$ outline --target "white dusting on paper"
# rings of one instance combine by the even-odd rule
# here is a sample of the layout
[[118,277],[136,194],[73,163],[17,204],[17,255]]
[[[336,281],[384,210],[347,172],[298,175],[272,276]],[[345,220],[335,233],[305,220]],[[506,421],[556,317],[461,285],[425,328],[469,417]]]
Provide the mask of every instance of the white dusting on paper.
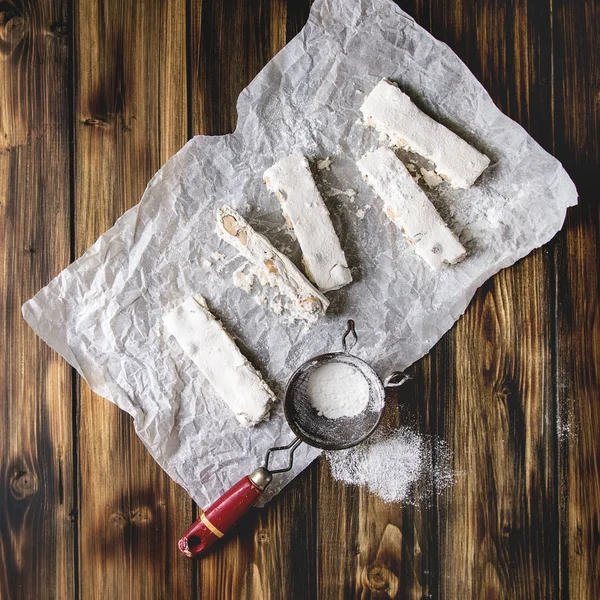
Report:
[[[215,251],[211,253],[211,258],[215,261],[214,268],[217,273],[223,272],[225,266],[224,261],[225,263],[226,256],[219,252]],[[208,260],[209,264],[206,266],[212,266]]]
[[327,158],[317,161],[317,167],[319,171],[325,170],[329,171],[332,162],[330,157],[325,157]]
[[502,219],[502,214],[498,207],[492,206],[487,209],[485,214],[488,222],[492,227],[496,228],[500,226]]
[[258,268],[251,264],[251,268],[253,273],[257,279],[261,286],[265,286],[270,285],[268,277],[268,274],[262,269]]
[[316,369],[311,373],[308,382],[308,394],[310,402],[319,415],[331,419],[356,416],[365,410],[368,404],[370,395],[369,385],[363,374],[354,366],[341,362],[331,361]]
[[348,484],[365,487],[387,502],[403,502],[413,503],[427,499],[454,484],[455,474],[451,468],[451,456],[445,443],[427,438],[407,427],[403,427],[397,430],[387,431],[381,430],[357,446],[344,450],[327,452],[326,456],[334,478]]
[[355,190],[349,188],[345,190],[341,190],[336,188],[331,188],[325,192],[326,197],[331,197],[346,196],[350,202],[353,202],[355,197],[357,193]]
[[271,303],[271,310],[277,315],[282,315],[283,311],[283,304],[281,298],[277,297]]
[[233,272],[232,277],[232,281],[235,286],[242,289],[248,293],[252,292],[254,281],[254,274],[251,272],[247,272],[249,266],[248,264],[244,264]]
[[[263,293],[261,293],[254,296],[253,297],[255,301],[259,306],[263,306],[264,307],[268,305],[268,301],[267,296]],[[282,310],[280,310],[277,314],[281,314]]]

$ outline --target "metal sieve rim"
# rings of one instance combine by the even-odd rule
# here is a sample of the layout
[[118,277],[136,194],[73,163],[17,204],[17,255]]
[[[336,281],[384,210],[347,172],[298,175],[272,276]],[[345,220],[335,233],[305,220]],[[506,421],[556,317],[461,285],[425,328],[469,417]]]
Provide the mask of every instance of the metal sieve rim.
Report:
[[381,393],[381,397],[385,400],[385,386],[371,365],[365,361],[348,352],[331,352],[315,356],[301,364],[293,373],[288,380],[285,390],[284,401],[284,414],[289,427],[297,437],[310,446],[325,450],[341,450],[353,447],[359,444],[372,435],[379,425],[382,419],[385,406],[385,401],[383,402],[373,426],[364,433],[361,437],[354,439],[349,443],[343,444],[325,443],[317,442],[312,439],[307,437],[304,432],[297,427],[295,422],[291,413],[292,399],[293,397],[292,388],[297,378],[309,367],[316,368],[338,357],[349,357],[354,361],[358,362],[371,376],[371,383],[379,387]]

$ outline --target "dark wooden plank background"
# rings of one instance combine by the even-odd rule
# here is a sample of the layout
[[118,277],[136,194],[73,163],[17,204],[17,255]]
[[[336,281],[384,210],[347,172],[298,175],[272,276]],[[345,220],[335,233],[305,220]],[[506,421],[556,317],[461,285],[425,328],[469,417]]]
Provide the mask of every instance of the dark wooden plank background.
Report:
[[453,451],[458,482],[427,506],[386,505],[373,495],[333,482],[325,463],[315,462],[264,510],[252,513],[230,540],[202,562],[193,563],[177,556],[176,539],[197,513],[190,499],[157,467],[135,435],[128,416],[97,396],[22,322],[19,306],[78,256],[127,209],[137,203],[150,176],[194,134],[223,134],[235,129],[237,96],[261,68],[305,24],[311,0],[177,0],[146,2],[68,0],[9,0],[0,2],[0,318],[0,598],[446,598],[600,598],[600,408],[599,189],[596,182],[600,167],[600,2],[589,0],[408,0],[399,2],[420,24],[451,46],[475,73],[501,109],[524,126],[542,146],[562,160],[580,192],[580,206],[569,211],[565,227],[552,242],[483,285],[465,315],[428,356],[415,365],[415,381],[394,401],[405,408],[422,432],[441,436]]

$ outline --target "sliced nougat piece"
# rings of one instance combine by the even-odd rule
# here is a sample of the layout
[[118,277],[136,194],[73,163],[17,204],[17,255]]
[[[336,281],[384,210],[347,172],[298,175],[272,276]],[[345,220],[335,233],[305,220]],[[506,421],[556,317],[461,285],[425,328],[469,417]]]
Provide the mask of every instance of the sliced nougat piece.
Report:
[[341,288],[351,282],[352,278],[345,256],[334,228],[329,213],[313,179],[307,159],[302,154],[293,154],[282,159],[264,172],[264,180],[267,186],[279,199],[283,213],[289,225],[293,228],[303,254],[302,263],[307,276],[321,291],[325,292]]
[[189,298],[163,318],[167,333],[173,336],[191,360],[195,363],[214,389],[217,394],[234,413],[241,424],[249,428],[267,418],[271,406],[277,399],[260,374],[242,354],[234,341],[225,330],[222,325],[207,308],[205,300],[200,295]]
[[217,232],[220,237],[234,247],[257,271],[270,285],[276,288],[288,301],[284,308],[290,317],[302,319],[312,324],[316,322],[325,312],[329,304],[327,298],[313,286],[287,257],[275,249],[265,236],[257,233],[235,210],[228,206],[223,206],[217,210]]
[[450,183],[453,187],[466,189],[472,185],[490,163],[489,158],[477,150],[453,132],[424,113],[412,102],[408,95],[403,92],[392,82],[384,79],[369,93],[360,109],[365,122],[390,138],[393,145],[404,148],[420,155],[434,163],[436,172]]
[[402,162],[390,148],[381,147],[374,151],[365,155],[356,163],[364,177],[384,203],[384,209],[389,218],[399,227],[409,243],[413,245],[417,254],[423,258],[432,269],[436,270],[440,268],[443,262],[454,264],[465,256],[466,251],[457,238],[447,226],[425,194],[415,182]]

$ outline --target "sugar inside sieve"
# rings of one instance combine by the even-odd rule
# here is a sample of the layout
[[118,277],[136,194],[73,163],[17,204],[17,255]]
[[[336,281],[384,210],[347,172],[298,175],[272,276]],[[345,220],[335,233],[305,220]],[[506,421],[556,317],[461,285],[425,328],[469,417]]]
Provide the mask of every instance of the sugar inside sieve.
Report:
[[[290,427],[299,439],[312,446],[323,449],[336,450],[348,448],[361,442],[374,432],[381,419],[385,402],[384,386],[372,367],[362,360],[346,352],[335,352],[318,356],[304,363],[291,377],[286,389],[284,405],[286,419]],[[311,376],[316,370],[330,363],[341,363],[353,367],[364,379],[368,387],[368,399],[365,410],[354,416],[344,416],[334,419],[321,415],[312,404],[308,389]]]

